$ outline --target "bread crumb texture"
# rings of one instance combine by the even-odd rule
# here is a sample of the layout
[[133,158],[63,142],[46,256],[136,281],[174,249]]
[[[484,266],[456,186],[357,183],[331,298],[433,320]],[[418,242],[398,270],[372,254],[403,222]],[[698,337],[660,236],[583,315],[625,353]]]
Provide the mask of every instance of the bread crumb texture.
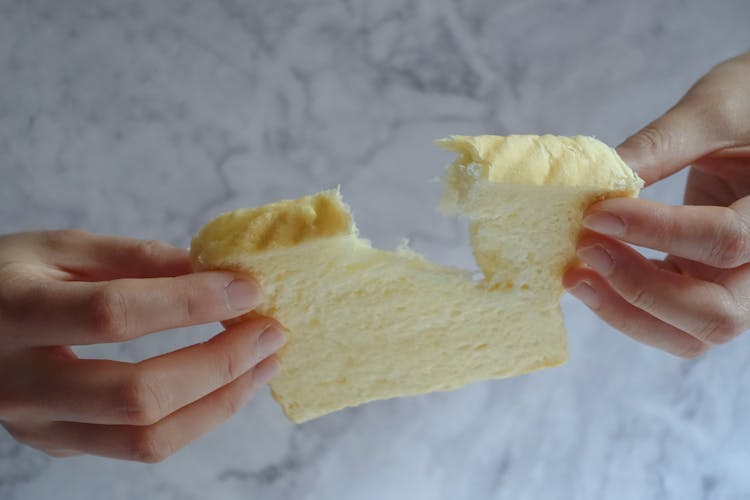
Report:
[[563,363],[567,357],[566,337],[559,303],[562,273],[573,259],[584,210],[590,203],[611,196],[636,196],[643,183],[607,145],[588,137],[544,136],[455,136],[438,142],[459,155],[444,175],[445,195],[440,207],[447,213],[469,217],[471,243],[484,280],[474,280],[471,272],[434,264],[421,255],[404,247],[393,252],[372,248],[368,241],[359,237],[349,209],[342,201],[337,190],[220,215],[200,230],[191,244],[191,259],[195,270],[226,269],[252,274],[264,290],[265,301],[256,313],[273,316],[288,329],[288,343],[278,354],[283,369],[271,383],[272,394],[289,418],[298,423],[347,407],[374,400],[457,388],[474,381],[512,376]]

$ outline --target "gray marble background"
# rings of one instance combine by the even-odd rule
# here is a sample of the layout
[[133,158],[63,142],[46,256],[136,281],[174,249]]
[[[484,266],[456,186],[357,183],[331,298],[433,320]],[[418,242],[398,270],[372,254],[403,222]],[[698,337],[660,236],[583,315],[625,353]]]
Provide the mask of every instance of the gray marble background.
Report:
[[[364,235],[383,248],[393,247],[404,237],[436,261],[473,268],[462,222],[440,217],[434,210],[441,188],[431,181],[451,158],[431,145],[433,139],[453,133],[590,133],[614,145],[672,104],[696,78],[718,61],[750,48],[749,1],[435,0],[312,0],[28,1],[0,0],[0,232],[67,227],[164,240],[186,247],[193,231],[221,211],[310,193],[340,184]],[[571,359],[564,367],[504,381],[478,383],[458,391],[373,403],[299,426],[291,425],[265,392],[228,423],[157,466],[91,458],[53,459],[17,444],[0,432],[0,498],[7,500],[48,499],[378,499],[746,499],[750,491],[750,335],[694,361],[679,360],[637,344],[606,327],[580,304],[566,297],[564,307],[570,333]],[[159,334],[127,344],[88,349],[81,354],[137,360],[206,338],[219,328],[214,325]],[[678,203],[683,176],[646,190],[645,196]]]

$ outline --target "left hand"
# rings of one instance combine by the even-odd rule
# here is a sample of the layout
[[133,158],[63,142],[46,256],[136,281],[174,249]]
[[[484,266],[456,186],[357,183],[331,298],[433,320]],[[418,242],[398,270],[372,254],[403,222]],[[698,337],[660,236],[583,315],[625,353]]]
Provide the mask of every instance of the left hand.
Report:
[[227,272],[191,272],[187,252],[159,242],[106,236],[72,230],[22,233],[0,236],[0,423],[16,440],[55,456],[87,454],[157,463],[225,421],[253,397],[254,393],[276,373],[280,366],[272,354],[284,343],[283,329],[271,319],[258,316],[233,324],[207,341],[134,363],[102,359],[80,359],[70,347],[76,345],[122,342],[176,327],[230,320],[253,310],[261,298],[260,289],[250,277]]
[[[658,181],[692,164],[686,188],[684,206],[669,206],[648,200],[620,198],[605,200],[590,207],[584,220],[585,231],[579,242],[578,255],[588,265],[571,269],[564,276],[563,285],[610,324],[636,340],[682,357],[695,357],[707,351],[712,345],[727,342],[750,327],[750,156],[750,57],[749,53],[719,65],[695,84],[681,101],[664,115],[627,140],[617,149],[621,156],[648,184]],[[665,260],[649,260],[630,247],[629,243],[669,253]]]

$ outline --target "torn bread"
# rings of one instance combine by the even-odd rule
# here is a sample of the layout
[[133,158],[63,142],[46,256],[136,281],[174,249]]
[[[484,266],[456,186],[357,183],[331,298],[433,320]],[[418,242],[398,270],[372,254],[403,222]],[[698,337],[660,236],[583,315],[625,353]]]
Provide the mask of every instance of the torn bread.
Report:
[[392,252],[373,248],[367,240],[359,237],[350,211],[337,190],[223,214],[205,225],[191,242],[191,258],[195,270],[225,269],[248,273],[260,283],[266,299],[257,312],[277,319],[288,331],[288,343],[278,354],[283,369],[271,383],[272,393],[290,419],[299,423],[342,408],[374,400],[457,388],[473,381],[517,375],[563,363],[567,357],[566,338],[559,302],[562,293],[561,276],[572,259],[585,208],[594,201],[612,196],[636,196],[643,184],[611,148],[591,137],[519,136],[453,136],[438,143],[459,155],[444,175],[445,194],[440,208],[446,213],[469,217],[473,252],[485,278],[477,282],[469,271],[430,263],[424,256],[405,248]]

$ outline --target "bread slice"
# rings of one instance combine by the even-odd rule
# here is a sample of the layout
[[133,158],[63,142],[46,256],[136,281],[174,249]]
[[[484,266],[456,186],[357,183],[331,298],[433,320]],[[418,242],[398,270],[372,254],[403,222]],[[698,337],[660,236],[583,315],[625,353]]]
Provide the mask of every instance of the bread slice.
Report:
[[272,394],[292,421],[302,422],[342,408],[378,399],[456,388],[477,380],[512,376],[563,363],[567,358],[566,337],[559,303],[562,273],[572,259],[584,209],[593,201],[612,196],[636,196],[643,183],[610,148],[593,138],[542,136],[453,136],[438,143],[459,155],[444,175],[445,195],[440,208],[447,213],[467,216],[471,222],[471,240],[484,280],[474,280],[471,272],[434,264],[406,247],[392,252],[372,248],[368,241],[359,237],[349,208],[343,203],[338,190],[226,213],[205,225],[192,241],[191,256],[195,270],[226,269],[252,274],[264,289],[265,301],[258,313],[274,317],[288,329],[288,344],[278,353],[283,369],[271,383]]

